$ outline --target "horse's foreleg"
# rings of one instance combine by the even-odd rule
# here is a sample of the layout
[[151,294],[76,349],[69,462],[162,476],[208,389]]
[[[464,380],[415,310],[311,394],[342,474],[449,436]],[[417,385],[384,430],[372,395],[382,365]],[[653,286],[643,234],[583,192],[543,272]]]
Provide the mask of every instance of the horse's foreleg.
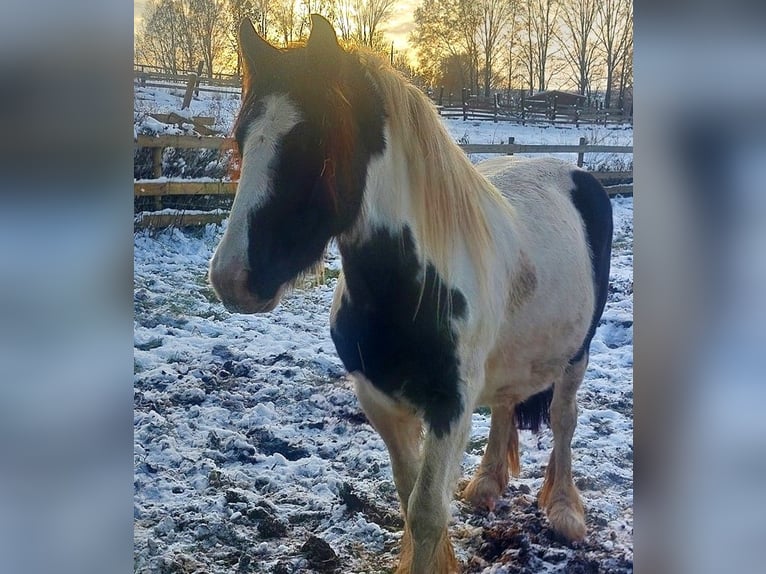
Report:
[[411,547],[403,547],[402,559],[398,572],[416,574],[450,574],[460,571],[448,533],[450,514],[450,505],[460,469],[460,465],[470,431],[473,402],[471,398],[464,397],[465,405],[458,419],[453,422],[448,432],[438,434],[429,429],[425,436],[421,468],[409,500],[407,522]]
[[585,537],[586,529],[584,511],[579,494],[573,482],[571,467],[571,443],[577,420],[576,394],[587,366],[587,354],[581,361],[567,367],[561,381],[555,384],[552,402],[550,408],[551,426],[554,438],[554,446],[538,500],[540,507],[544,508],[554,530],[568,540],[575,541]]
[[358,373],[354,375],[356,394],[371,424],[381,436],[388,449],[394,478],[403,513],[406,519],[408,502],[420,468],[420,447],[422,440],[422,425],[419,417],[412,411],[395,402],[378,390],[363,376]]
[[460,458],[464,450],[470,426],[470,411],[454,424],[449,433],[438,437],[430,430],[426,435],[424,444],[422,466],[409,501],[407,523],[411,539],[409,548],[403,546],[402,558],[399,572],[405,572],[413,574],[451,574],[460,570],[449,538],[448,529],[450,514],[450,504],[460,466]]
[[486,508],[492,511],[497,500],[507,485],[509,477],[509,469],[514,476],[518,476],[520,471],[518,433],[514,418],[514,405],[501,404],[492,408],[490,430],[487,445],[481,463],[470,482],[463,491],[463,498],[477,508]]

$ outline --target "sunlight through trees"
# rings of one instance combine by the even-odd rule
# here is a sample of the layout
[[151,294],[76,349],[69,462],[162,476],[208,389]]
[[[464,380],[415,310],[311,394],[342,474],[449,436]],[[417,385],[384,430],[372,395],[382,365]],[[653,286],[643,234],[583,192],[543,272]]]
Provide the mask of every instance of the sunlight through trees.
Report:
[[[570,90],[586,96],[602,92],[604,106],[619,105],[632,85],[633,15],[632,0],[421,0],[414,3],[401,0],[148,0],[135,39],[136,63],[154,65],[171,74],[180,74],[195,70],[201,61],[205,75],[240,74],[240,65],[236,44],[236,31],[242,18],[249,17],[259,33],[281,48],[304,41],[309,34],[311,13],[322,13],[334,24],[339,39],[344,46],[361,45],[391,56],[395,66],[423,87],[442,87],[456,93],[466,87],[471,93],[489,96],[495,92],[525,91],[531,93],[548,89]],[[409,29],[409,45],[393,47],[386,33],[393,20],[400,20],[404,10],[415,5],[414,13],[408,14],[398,32]]]

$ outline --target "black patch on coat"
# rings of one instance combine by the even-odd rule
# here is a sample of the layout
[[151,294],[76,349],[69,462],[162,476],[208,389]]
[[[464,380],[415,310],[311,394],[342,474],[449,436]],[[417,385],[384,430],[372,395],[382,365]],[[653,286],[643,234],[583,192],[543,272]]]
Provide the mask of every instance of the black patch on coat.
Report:
[[329,240],[352,227],[360,211],[368,166],[373,157],[382,153],[385,147],[383,128],[386,114],[380,97],[367,77],[357,57],[338,49],[324,54],[318,49],[296,48],[280,52],[246,76],[244,100],[234,131],[240,150],[247,136],[247,130],[264,110],[263,99],[269,95],[286,94],[301,114],[302,121],[283,137],[271,165],[271,190],[266,203],[248,215],[249,224],[248,235],[249,287],[262,299],[272,298],[282,284],[290,282],[320,259]]
[[537,433],[543,423],[550,426],[550,407],[553,396],[553,385],[549,389],[533,395],[524,401],[516,405],[515,410],[515,419],[517,428],[521,429],[530,430]]
[[428,264],[424,271],[417,258],[413,236],[406,226],[401,233],[394,234],[384,229],[377,230],[372,237],[360,245],[341,247],[347,291],[337,312],[331,333],[339,355],[349,372],[360,371],[378,389],[390,396],[403,399],[421,412],[431,431],[438,437],[444,436],[463,412],[456,334],[451,320],[465,318],[467,310],[465,298],[459,290],[445,286],[432,265]]
[[607,301],[613,227],[612,208],[609,196],[597,179],[587,172],[578,170],[571,174],[576,187],[571,191],[570,196],[572,202],[579,212],[584,224],[586,239],[590,249],[595,298],[593,316],[586,336],[579,350],[570,360],[570,364],[575,364],[586,355]]

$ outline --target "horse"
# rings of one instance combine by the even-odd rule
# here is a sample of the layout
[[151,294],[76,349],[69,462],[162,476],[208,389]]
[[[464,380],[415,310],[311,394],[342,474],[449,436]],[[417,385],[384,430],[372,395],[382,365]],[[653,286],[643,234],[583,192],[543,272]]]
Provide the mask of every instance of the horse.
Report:
[[571,442],[577,419],[576,393],[587,368],[589,347],[607,300],[612,230],[611,202],[600,183],[587,172],[559,160],[498,158],[474,166],[446,131],[431,101],[380,57],[362,49],[342,49],[330,22],[315,14],[306,45],[279,50],[258,35],[248,19],[239,28],[239,43],[244,72],[242,104],[233,130],[240,156],[240,177],[228,224],[210,262],[209,279],[227,310],[243,313],[265,313],[275,308],[297,279],[321,261],[330,241],[335,240],[343,262],[330,311],[331,336],[367,418],[386,444],[404,523],[397,573],[438,574],[460,571],[448,533],[450,503],[458,481],[474,408],[487,404],[492,411],[486,452],[461,496],[478,508],[492,509],[512,476],[520,473],[518,430],[550,425],[555,440],[538,499],[553,530],[570,542],[586,537],[585,512],[571,473]]

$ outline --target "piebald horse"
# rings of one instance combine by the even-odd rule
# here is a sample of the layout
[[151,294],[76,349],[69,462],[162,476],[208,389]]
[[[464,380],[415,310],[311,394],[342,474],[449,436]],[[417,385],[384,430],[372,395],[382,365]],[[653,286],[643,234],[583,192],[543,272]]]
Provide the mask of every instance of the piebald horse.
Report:
[[589,346],[607,299],[612,229],[611,202],[601,185],[589,173],[558,160],[491,160],[474,167],[446,131],[430,101],[376,54],[340,48],[331,24],[315,15],[306,46],[280,50],[259,37],[248,19],[240,25],[239,41],[244,70],[242,105],[234,129],[241,158],[241,174],[228,226],[210,263],[210,282],[227,309],[244,314],[272,311],[297,278],[320,261],[330,240],[336,240],[344,269],[337,283],[331,311],[331,335],[366,415],[387,446],[405,523],[398,573],[446,574],[460,570],[448,535],[449,509],[476,406],[491,406],[491,427],[483,460],[462,496],[474,505],[492,509],[510,477],[519,473],[518,428],[537,429],[543,421],[552,427],[554,445],[538,500],[554,530],[571,542],[586,535],[584,510],[572,478],[570,445],[578,416],[575,396],[587,366]]

